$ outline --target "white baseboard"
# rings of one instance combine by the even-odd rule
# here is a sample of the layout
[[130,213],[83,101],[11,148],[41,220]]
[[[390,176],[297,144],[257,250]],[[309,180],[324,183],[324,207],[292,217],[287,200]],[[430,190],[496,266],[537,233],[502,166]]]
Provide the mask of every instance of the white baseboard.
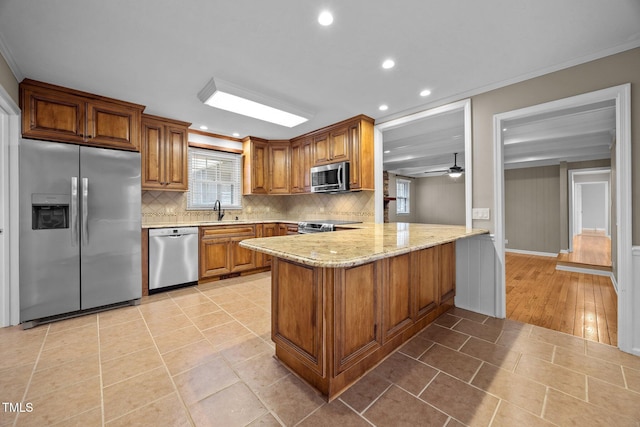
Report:
[[516,249],[511,249],[505,248],[505,252],[509,253],[513,253],[529,255],[537,256],[550,257],[556,258],[558,254],[554,253],[550,253],[533,251],[522,250]]
[[[561,265],[556,265],[556,270],[563,271],[580,273],[587,274],[602,276],[606,276],[612,278],[613,278],[613,274],[610,272],[601,270],[585,268],[574,267]],[[617,293],[617,287],[616,290]]]
[[559,253],[566,254],[570,253],[568,249],[563,249],[559,251],[561,252]]

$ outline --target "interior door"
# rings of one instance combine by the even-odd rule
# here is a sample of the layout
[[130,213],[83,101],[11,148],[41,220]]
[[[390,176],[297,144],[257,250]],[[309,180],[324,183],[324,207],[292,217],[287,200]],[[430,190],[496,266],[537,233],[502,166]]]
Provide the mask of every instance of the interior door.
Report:
[[81,222],[81,308],[85,309],[141,298],[141,183],[141,162],[140,153],[105,149],[92,147],[80,147]]

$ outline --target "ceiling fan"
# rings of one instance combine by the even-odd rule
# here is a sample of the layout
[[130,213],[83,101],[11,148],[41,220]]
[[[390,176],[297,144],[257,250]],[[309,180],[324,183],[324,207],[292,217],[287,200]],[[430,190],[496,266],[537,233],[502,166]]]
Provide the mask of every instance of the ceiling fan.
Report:
[[457,165],[457,153],[454,153],[454,165],[451,167],[445,170],[439,170],[429,171],[423,172],[427,174],[434,173],[444,174],[445,173],[449,175],[449,176],[453,178],[457,178],[461,176],[463,174],[464,170],[462,167]]

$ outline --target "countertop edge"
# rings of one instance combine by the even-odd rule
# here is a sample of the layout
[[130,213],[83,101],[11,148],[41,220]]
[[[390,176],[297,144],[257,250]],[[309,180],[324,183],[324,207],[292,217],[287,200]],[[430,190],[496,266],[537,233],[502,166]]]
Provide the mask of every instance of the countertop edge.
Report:
[[338,261],[324,260],[318,260],[303,256],[254,245],[250,242],[254,239],[243,240],[238,244],[242,247],[264,253],[269,255],[312,267],[331,268],[346,268],[360,265],[386,258],[392,257],[452,242],[459,240],[486,234],[490,234],[488,230],[480,229],[474,229],[459,236],[443,239],[434,240],[423,243],[387,251]]

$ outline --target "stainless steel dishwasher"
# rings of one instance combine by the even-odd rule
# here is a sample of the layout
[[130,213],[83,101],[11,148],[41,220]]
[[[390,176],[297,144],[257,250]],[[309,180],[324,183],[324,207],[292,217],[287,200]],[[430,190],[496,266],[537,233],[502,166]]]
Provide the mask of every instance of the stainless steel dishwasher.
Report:
[[183,227],[181,228],[162,228],[149,230],[149,290],[151,291],[174,286],[197,283],[198,277],[198,227]]

